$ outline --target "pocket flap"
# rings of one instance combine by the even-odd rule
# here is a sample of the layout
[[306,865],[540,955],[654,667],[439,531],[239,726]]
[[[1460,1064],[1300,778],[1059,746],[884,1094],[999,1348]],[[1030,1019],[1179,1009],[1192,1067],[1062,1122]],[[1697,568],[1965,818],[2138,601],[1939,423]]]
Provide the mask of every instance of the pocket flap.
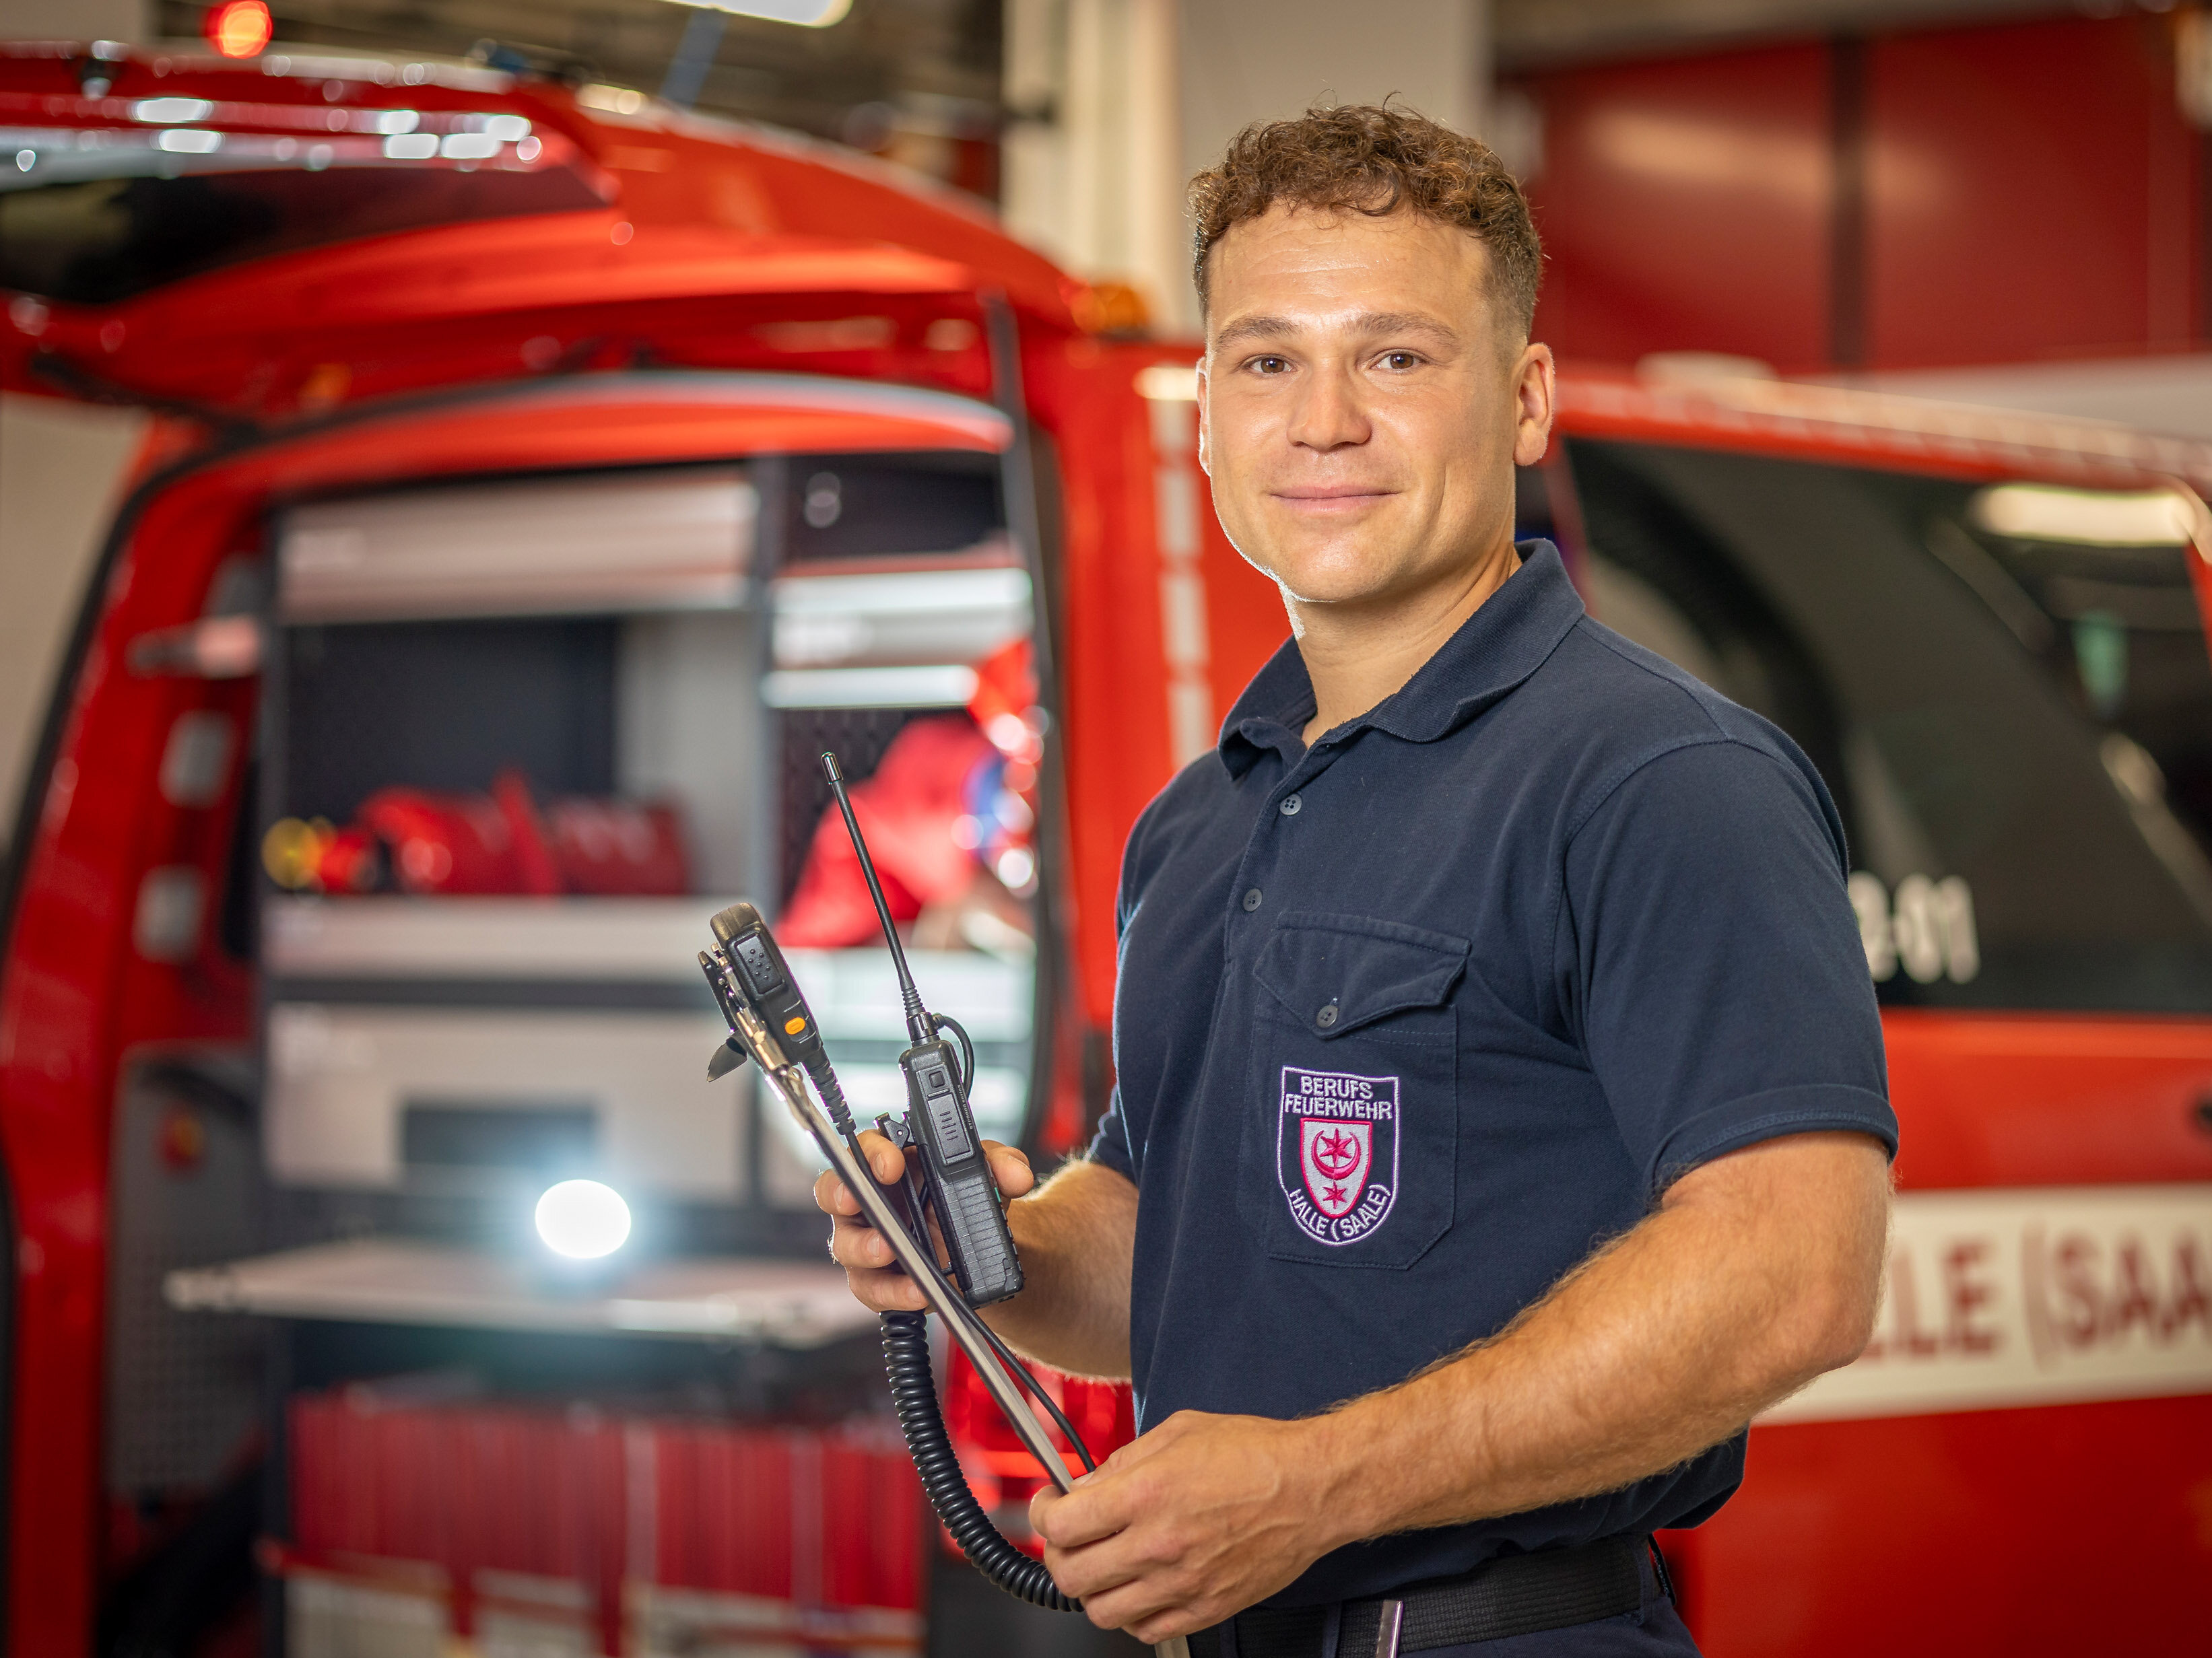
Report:
[[1339,1036],[1397,1012],[1443,1004],[1463,972],[1471,945],[1466,939],[1385,920],[1354,915],[1295,912],[1282,916],[1261,950],[1254,971],[1260,982],[1309,1029],[1325,1040]]

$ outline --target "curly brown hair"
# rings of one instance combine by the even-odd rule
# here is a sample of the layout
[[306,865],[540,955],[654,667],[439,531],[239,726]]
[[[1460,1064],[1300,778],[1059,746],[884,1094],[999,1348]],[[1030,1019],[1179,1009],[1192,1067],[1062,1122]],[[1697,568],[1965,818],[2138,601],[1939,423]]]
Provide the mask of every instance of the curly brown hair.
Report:
[[1194,178],[1188,190],[1194,229],[1194,275],[1202,313],[1209,304],[1209,255],[1222,236],[1238,222],[1261,216],[1278,203],[1385,216],[1402,206],[1425,217],[1461,227],[1481,240],[1489,253],[1492,292],[1517,320],[1524,337],[1531,326],[1541,271],[1541,247],[1520,186],[1489,146],[1409,110],[1388,104],[1313,107],[1297,118],[1247,126],[1231,143],[1220,163]]

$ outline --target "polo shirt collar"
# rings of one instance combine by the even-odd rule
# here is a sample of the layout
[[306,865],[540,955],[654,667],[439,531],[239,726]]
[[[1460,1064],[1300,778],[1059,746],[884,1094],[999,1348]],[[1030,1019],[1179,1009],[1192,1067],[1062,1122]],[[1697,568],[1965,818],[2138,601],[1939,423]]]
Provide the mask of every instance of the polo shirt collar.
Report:
[[[1432,742],[1455,730],[1512,691],[1540,665],[1586,612],[1556,549],[1547,539],[1520,544],[1523,563],[1396,692],[1366,713],[1329,733],[1340,740],[1369,726],[1413,743]],[[1217,752],[1231,777],[1242,778],[1264,750],[1303,748],[1297,735],[1314,714],[1316,700],[1302,657],[1293,639],[1284,643],[1251,682],[1224,721]]]

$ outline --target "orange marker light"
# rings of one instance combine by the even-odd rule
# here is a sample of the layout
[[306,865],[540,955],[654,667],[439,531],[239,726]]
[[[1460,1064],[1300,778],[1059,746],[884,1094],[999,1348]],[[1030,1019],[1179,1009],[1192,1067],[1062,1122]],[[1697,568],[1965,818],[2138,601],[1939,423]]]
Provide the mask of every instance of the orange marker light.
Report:
[[804,1017],[796,1016],[787,1021],[784,1028],[786,1034],[796,1035],[801,1033],[805,1028],[806,1022]]
[[273,36],[273,19],[265,0],[223,0],[204,14],[204,34],[219,54],[230,58],[246,58],[260,54]]

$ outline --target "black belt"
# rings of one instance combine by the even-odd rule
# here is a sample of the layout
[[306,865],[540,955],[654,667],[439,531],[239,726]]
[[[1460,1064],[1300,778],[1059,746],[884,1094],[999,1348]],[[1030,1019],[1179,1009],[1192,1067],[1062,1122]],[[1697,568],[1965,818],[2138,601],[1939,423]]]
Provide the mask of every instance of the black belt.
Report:
[[1255,1608],[1238,1614],[1228,1624],[1194,1632],[1188,1639],[1193,1658],[1325,1658],[1329,1623],[1337,1621],[1335,1658],[1382,1658],[1557,1629],[1637,1611],[1644,1600],[1640,1560],[1650,1540],[1638,1536],[1496,1559],[1462,1576],[1413,1585],[1395,1596],[1343,1602],[1340,1607]]

